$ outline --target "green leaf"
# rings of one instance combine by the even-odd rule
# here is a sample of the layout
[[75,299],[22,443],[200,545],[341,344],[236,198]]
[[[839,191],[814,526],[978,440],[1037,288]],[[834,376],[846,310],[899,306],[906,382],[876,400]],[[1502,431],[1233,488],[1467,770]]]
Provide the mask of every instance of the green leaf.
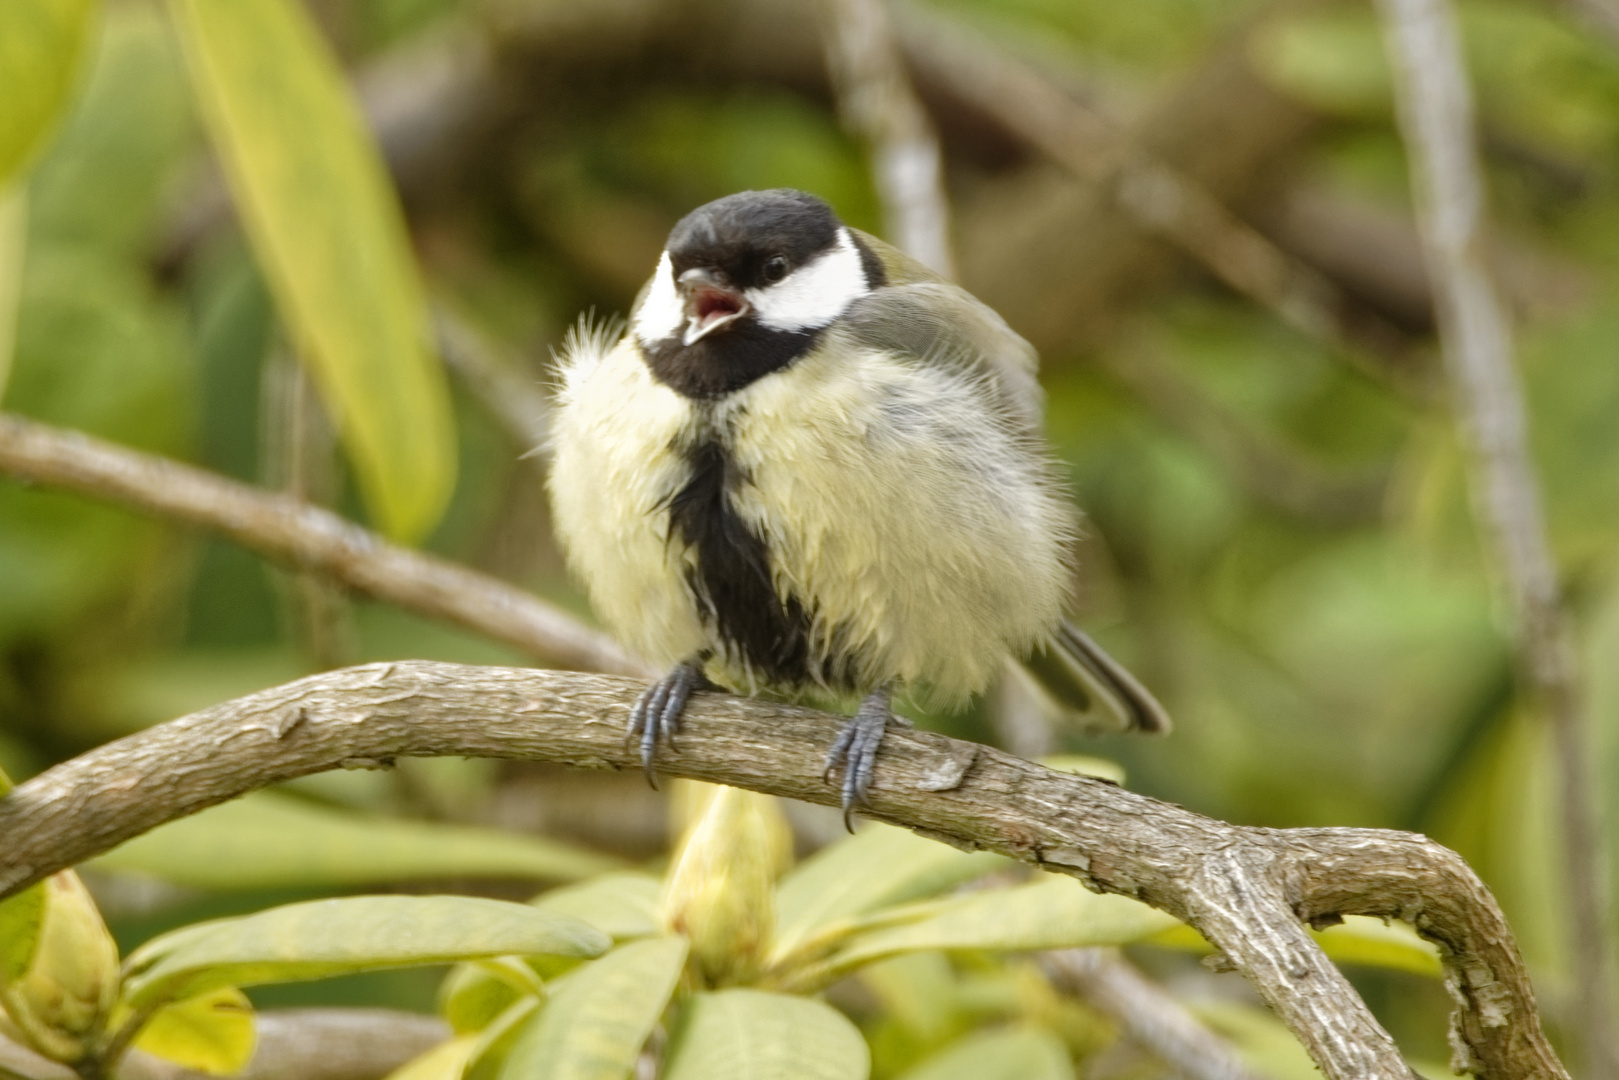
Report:
[[417,539],[438,520],[454,484],[456,448],[445,376],[430,348],[425,304],[397,198],[340,71],[300,4],[290,0],[171,0],[198,95],[251,241],[295,342],[338,424],[370,512],[385,532],[399,539]]
[[735,988],[694,995],[674,1036],[663,1075],[666,1080],[865,1080],[870,1071],[870,1052],[859,1031],[843,1014],[820,1001],[804,997]]
[[[1442,976],[1442,967],[1437,948],[1423,939],[1406,923],[1385,924],[1379,919],[1363,916],[1347,916],[1342,924],[1312,934],[1325,953],[1334,961],[1395,969],[1433,977]],[[1176,924],[1151,936],[1149,944],[1197,952],[1213,952],[1212,946],[1193,928],[1184,924]]]
[[531,901],[542,910],[581,919],[617,940],[623,940],[654,935],[661,931],[657,911],[662,885],[658,878],[640,873],[627,872],[605,875],[590,881],[550,890]]
[[46,902],[45,885],[42,881],[0,902],[0,984],[19,979],[28,971],[43,923]]
[[213,1076],[228,1076],[241,1071],[252,1058],[257,1043],[252,1005],[241,991],[233,987],[221,987],[158,1009],[142,1027],[133,1044],[138,1049],[193,1070]]
[[[8,186],[0,181],[0,404],[3,402],[15,351],[17,319],[21,298],[23,272],[26,253],[28,222],[26,188],[19,184]],[[9,782],[0,776],[0,795],[10,788]]]
[[478,1042],[476,1036],[461,1036],[442,1043],[390,1073],[385,1080],[460,1080]]
[[99,869],[145,873],[178,884],[218,890],[247,890],[288,887],[346,888],[428,878],[500,877],[574,880],[604,873],[622,865],[617,860],[551,841],[498,831],[382,818],[329,809],[273,792],[243,797],[144,834],[96,860]]
[[1073,1080],[1074,1070],[1064,1045],[1056,1035],[1042,1028],[1027,1027],[1006,1031],[973,1034],[959,1040],[902,1075],[901,1080]]
[[872,824],[854,836],[827,846],[784,878],[778,890],[778,931],[773,955],[779,961],[826,925],[883,908],[933,895],[1010,864],[1006,858],[990,853],[966,853],[895,827]]
[[1402,922],[1386,923],[1379,919],[1362,916],[1347,916],[1343,924],[1313,933],[1315,938],[1330,958],[1339,963],[1352,963],[1396,969],[1437,978],[1442,975],[1442,963],[1436,946],[1420,937],[1410,925]]
[[94,0],[7,0],[0,4],[0,87],[6,88],[0,96],[0,185],[4,185],[27,164],[58,120],[75,83],[97,5]]
[[127,961],[124,993],[129,1006],[138,1009],[219,987],[306,980],[356,972],[514,954],[600,955],[611,943],[603,934],[581,922],[507,902],[462,896],[367,896],[293,904],[242,917],[196,924],[157,938],[136,951]]
[[541,977],[518,957],[502,957],[494,959],[463,963],[452,968],[440,985],[438,993],[438,1010],[458,1035],[482,1030],[525,995],[543,998],[546,993]]
[[1247,1004],[1206,999],[1189,1003],[1190,1010],[1214,1031],[1229,1040],[1249,1067],[1274,1080],[1320,1080],[1321,1074],[1303,1047],[1289,1029],[1264,1008]]
[[574,972],[554,988],[553,997],[517,1039],[500,1074],[502,1080],[528,1080],[539,1076],[551,1080],[627,1080],[650,1032],[667,1005],[687,956],[687,943],[680,937],[661,937],[630,943]]
[[529,996],[520,999],[507,1008],[480,1032],[470,1054],[465,1073],[466,1080],[497,1080],[508,1054],[542,1004],[540,998]]
[[1130,898],[1093,893],[1072,879],[1050,876],[1033,883],[1001,890],[988,890],[916,906],[910,911],[890,911],[872,920],[870,931],[852,933],[846,945],[826,962],[830,973],[846,972],[865,963],[897,954],[923,950],[982,950],[1019,951],[1126,944],[1153,935],[1176,923],[1175,918]]

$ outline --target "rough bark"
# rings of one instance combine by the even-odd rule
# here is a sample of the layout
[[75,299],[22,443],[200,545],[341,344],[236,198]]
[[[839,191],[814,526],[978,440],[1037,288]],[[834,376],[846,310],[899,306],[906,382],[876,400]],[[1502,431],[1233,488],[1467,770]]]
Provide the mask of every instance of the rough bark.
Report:
[[[1490,1078],[1565,1077],[1540,1027],[1532,990],[1510,932],[1492,896],[1459,856],[1419,835],[1368,829],[1262,829],[1225,824],[1091,778],[1061,774],[990,748],[920,731],[894,729],[884,741],[869,816],[966,848],[988,849],[1079,879],[1093,889],[1132,896],[1190,922],[1244,973],[1331,1079],[1412,1076],[1389,1037],[1305,929],[1349,913],[1407,920],[1440,948],[1455,1004],[1452,1026],[1460,1064]],[[164,823],[269,784],[331,768],[384,766],[398,757],[451,755],[544,760],[585,768],[637,768],[639,761],[623,736],[624,716],[642,686],[623,678],[413,661],[368,665],[315,676],[210,708],[97,749],[30,780],[0,801],[0,896]],[[822,777],[823,754],[844,720],[811,710],[715,694],[695,697],[678,744],[659,759],[664,772],[833,806],[839,792]]]

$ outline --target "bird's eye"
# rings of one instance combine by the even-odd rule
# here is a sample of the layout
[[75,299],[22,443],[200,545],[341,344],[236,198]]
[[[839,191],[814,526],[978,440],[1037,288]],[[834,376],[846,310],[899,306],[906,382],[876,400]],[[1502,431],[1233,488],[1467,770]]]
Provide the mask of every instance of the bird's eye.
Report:
[[774,284],[784,279],[787,275],[789,267],[788,261],[785,257],[778,255],[770,258],[763,264],[762,273],[764,281],[768,284]]

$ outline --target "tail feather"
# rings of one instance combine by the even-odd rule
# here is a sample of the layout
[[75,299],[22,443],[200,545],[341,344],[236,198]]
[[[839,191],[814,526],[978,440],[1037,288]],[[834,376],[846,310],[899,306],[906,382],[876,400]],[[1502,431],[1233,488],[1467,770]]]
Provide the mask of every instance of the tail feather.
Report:
[[1023,663],[1038,684],[1063,710],[1080,715],[1091,730],[1164,734],[1172,729],[1169,713],[1144,686],[1085,633],[1065,620],[1044,647]]

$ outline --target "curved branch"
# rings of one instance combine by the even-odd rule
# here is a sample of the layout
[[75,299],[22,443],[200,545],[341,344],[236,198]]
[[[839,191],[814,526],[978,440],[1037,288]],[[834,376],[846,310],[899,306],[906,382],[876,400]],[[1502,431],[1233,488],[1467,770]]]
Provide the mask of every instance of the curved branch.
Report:
[[118,502],[133,509],[209,528],[283,565],[324,575],[349,588],[429,617],[440,618],[511,645],[536,658],[570,668],[647,676],[651,670],[606,637],[541,599],[494,578],[423,553],[399,547],[333,513],[291,496],[269,493],[180,462],[131,450],[79,433],[0,413],[0,474]]
[[[1091,778],[1061,774],[990,748],[923,731],[895,730],[885,740],[869,815],[959,846],[991,850],[1078,878],[1093,889],[1133,896],[1190,922],[1248,977],[1331,1079],[1412,1076],[1390,1038],[1304,929],[1348,913],[1407,919],[1441,948],[1456,1007],[1452,1030],[1469,1067],[1492,1078],[1567,1077],[1541,1031],[1534,998],[1510,932],[1492,897],[1459,856],[1419,835],[1368,829],[1261,829],[1224,824]],[[532,759],[596,769],[636,768],[639,762],[623,738],[623,718],[641,686],[622,678],[415,661],[369,665],[318,675],[219,705],[117,741],[51,769],[0,799],[0,897],[163,823],[268,784],[335,767],[383,767],[397,757],[449,755]],[[829,805],[839,800],[822,776],[823,752],[844,720],[811,710],[716,694],[695,697],[679,743],[660,759],[667,773]]]

